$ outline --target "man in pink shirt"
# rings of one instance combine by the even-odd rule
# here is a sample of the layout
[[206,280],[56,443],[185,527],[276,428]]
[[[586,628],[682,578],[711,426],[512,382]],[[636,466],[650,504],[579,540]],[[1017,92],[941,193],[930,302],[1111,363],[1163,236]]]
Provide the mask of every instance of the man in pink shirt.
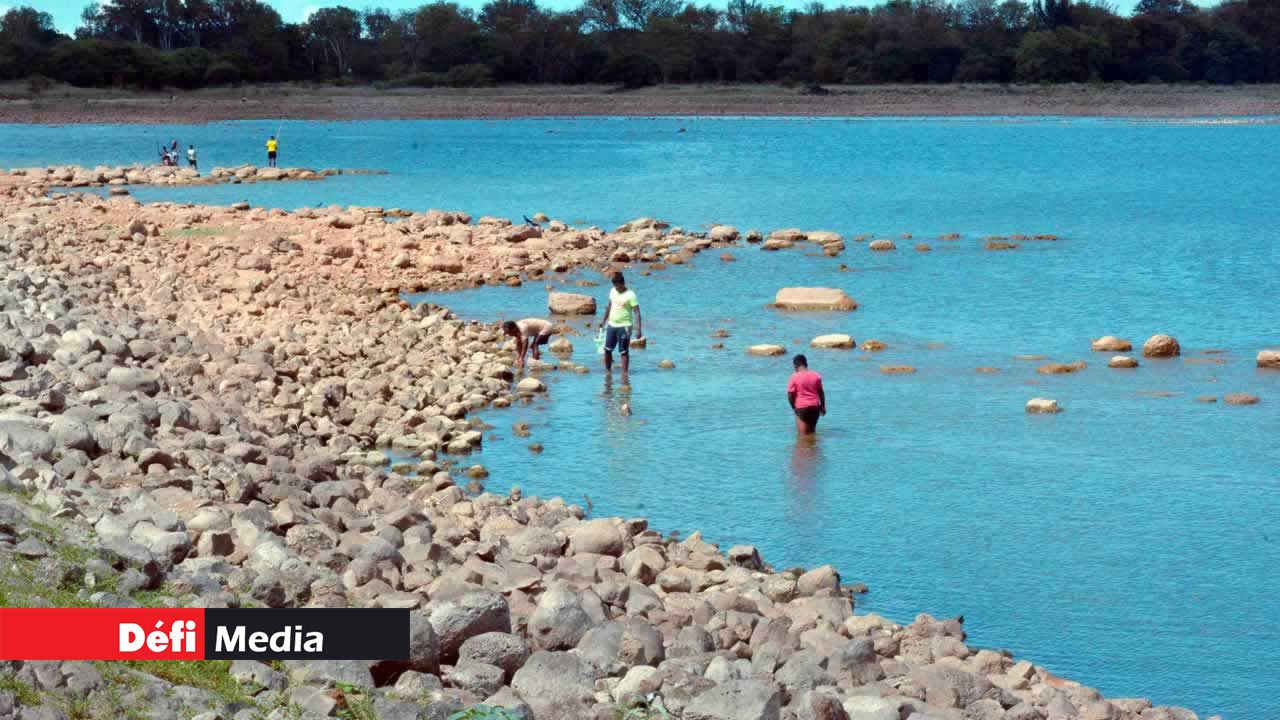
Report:
[[808,369],[807,359],[802,353],[794,357],[793,362],[794,372],[789,381],[787,388],[787,396],[796,418],[796,426],[799,433],[803,435],[814,434],[819,417],[826,414],[825,396],[821,376],[817,373]]

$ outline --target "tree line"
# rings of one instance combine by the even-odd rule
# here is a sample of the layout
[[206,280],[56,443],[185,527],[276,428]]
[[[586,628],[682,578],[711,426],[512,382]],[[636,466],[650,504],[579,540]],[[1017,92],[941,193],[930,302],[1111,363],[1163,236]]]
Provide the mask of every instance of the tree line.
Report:
[[258,0],[108,0],[87,6],[73,38],[57,32],[49,14],[30,7],[11,8],[0,19],[0,80],[29,78],[33,87],[56,80],[82,86],[191,89],[207,86],[286,81],[373,83],[383,86],[478,86],[496,83],[619,83],[632,87],[658,83],[779,82],[805,84],[1079,82],[1205,82],[1218,84],[1280,82],[1280,3],[1275,0],[1230,0],[1203,9],[1189,0],[1142,0],[1128,17],[1101,0],[890,0],[874,7],[827,7],[817,1],[798,11],[751,0],[731,0],[722,8],[670,0],[587,0],[576,10],[561,12],[540,7],[535,0],[490,0],[477,11],[441,0],[407,11],[325,6],[300,23],[285,22],[271,6]]

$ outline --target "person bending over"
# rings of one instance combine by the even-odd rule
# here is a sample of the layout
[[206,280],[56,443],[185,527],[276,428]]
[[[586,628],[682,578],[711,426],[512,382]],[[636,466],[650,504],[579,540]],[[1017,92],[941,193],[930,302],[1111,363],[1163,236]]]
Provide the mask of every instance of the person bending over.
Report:
[[508,336],[515,338],[517,354],[517,368],[523,368],[525,363],[525,355],[531,353],[534,360],[540,359],[539,347],[548,343],[550,338],[554,333],[554,326],[549,320],[538,318],[527,318],[519,321],[505,321],[503,326],[504,333]]
[[793,360],[794,372],[790,378],[787,388],[787,398],[794,412],[797,431],[803,435],[813,434],[816,430],[819,417],[826,414],[826,404],[821,375],[808,369],[807,358],[802,354],[797,354]]
[[634,291],[628,289],[624,278],[621,272],[616,272],[612,277],[612,287],[600,327],[604,328],[607,323],[604,353],[604,365],[607,373],[612,371],[612,353],[616,349],[620,352],[622,367],[622,375],[625,380],[629,372],[629,349],[631,338],[631,331],[634,324],[636,340],[643,338],[641,315],[637,297]]

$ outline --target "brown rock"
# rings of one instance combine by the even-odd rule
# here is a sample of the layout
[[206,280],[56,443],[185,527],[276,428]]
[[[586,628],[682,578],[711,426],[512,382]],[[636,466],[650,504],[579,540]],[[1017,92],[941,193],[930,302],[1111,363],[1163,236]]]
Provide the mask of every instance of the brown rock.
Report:
[[917,370],[913,367],[908,365],[883,365],[879,367],[881,374],[892,375],[914,374]]
[[787,287],[779,290],[775,296],[774,306],[780,309],[796,311],[854,311],[859,305],[842,290],[834,288],[800,287]]
[[1248,393],[1229,393],[1224,396],[1223,400],[1226,404],[1233,405],[1253,405],[1260,403],[1260,398],[1256,395]]
[[1103,337],[1093,340],[1091,344],[1091,349],[1096,352],[1127,352],[1133,349],[1130,341],[1113,336],[1103,336]]
[[1147,357],[1164,358],[1178,356],[1181,352],[1179,343],[1176,339],[1168,335],[1159,334],[1151,337],[1143,344],[1143,355]]

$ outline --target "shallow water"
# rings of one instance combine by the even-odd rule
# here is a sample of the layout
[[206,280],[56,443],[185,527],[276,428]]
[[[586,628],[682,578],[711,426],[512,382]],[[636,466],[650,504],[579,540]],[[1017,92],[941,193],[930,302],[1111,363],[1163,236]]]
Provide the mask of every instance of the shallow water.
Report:
[[[871,585],[859,607],[908,622],[914,612],[965,616],[972,644],[1007,648],[1113,696],[1139,695],[1233,718],[1280,717],[1268,678],[1280,677],[1279,488],[1280,375],[1253,368],[1257,349],[1280,346],[1280,251],[1275,242],[1280,129],[1272,125],[1194,125],[1119,121],[598,119],[594,120],[284,123],[281,164],[388,169],[388,177],[343,177],[321,183],[135,190],[139,199],[240,200],[281,207],[336,203],[449,209],[517,217],[536,212],[606,225],[649,214],[694,227],[711,222],[916,236],[891,254],[873,254],[857,243],[838,259],[741,247],[732,265],[707,252],[690,266],[633,278],[652,348],[636,352],[629,393],[608,384],[592,352],[590,330],[571,338],[591,375],[549,375],[551,401],[483,415],[503,438],[474,459],[492,469],[494,491],[513,481],[530,494],[592,499],[595,514],[644,515],[663,531],[700,529],[715,543],[753,542],[774,566],[833,562],[847,579]],[[129,127],[80,128],[69,146],[65,129],[0,127],[0,164],[114,163],[150,158],[128,148],[151,134],[199,143],[205,166],[257,160],[262,137],[280,127],[273,122],[208,125],[174,131]],[[831,408],[814,445],[797,444],[784,396],[789,359],[747,357],[748,343],[804,341],[828,331],[888,342],[884,353],[807,350],[812,366],[824,375]],[[466,317],[488,320],[545,314],[544,283],[433,296]],[[1109,333],[1140,341],[1159,331],[1179,337],[1187,360],[1145,362],[1135,371],[1110,370],[1088,340]],[[842,286],[863,305],[852,314],[785,315],[763,307],[786,285]],[[1060,234],[1059,242],[1028,242],[1014,252],[984,252],[978,236],[1012,232]],[[1014,356],[1033,353],[1091,363],[1081,374],[1047,377]],[[1264,402],[1250,408],[1199,404],[1197,394],[1258,393]],[[1067,411],[1054,417],[1026,416],[1021,407],[1032,396],[1056,397]],[[916,365],[914,376],[881,376],[879,364]],[[534,426],[531,440],[513,439],[509,425],[523,419]],[[967,237],[957,243],[932,239],[952,230]],[[935,247],[928,255],[909,249],[921,239]],[[978,365],[1001,367],[997,375],[975,374]],[[656,369],[661,357],[677,362],[672,372]]]

